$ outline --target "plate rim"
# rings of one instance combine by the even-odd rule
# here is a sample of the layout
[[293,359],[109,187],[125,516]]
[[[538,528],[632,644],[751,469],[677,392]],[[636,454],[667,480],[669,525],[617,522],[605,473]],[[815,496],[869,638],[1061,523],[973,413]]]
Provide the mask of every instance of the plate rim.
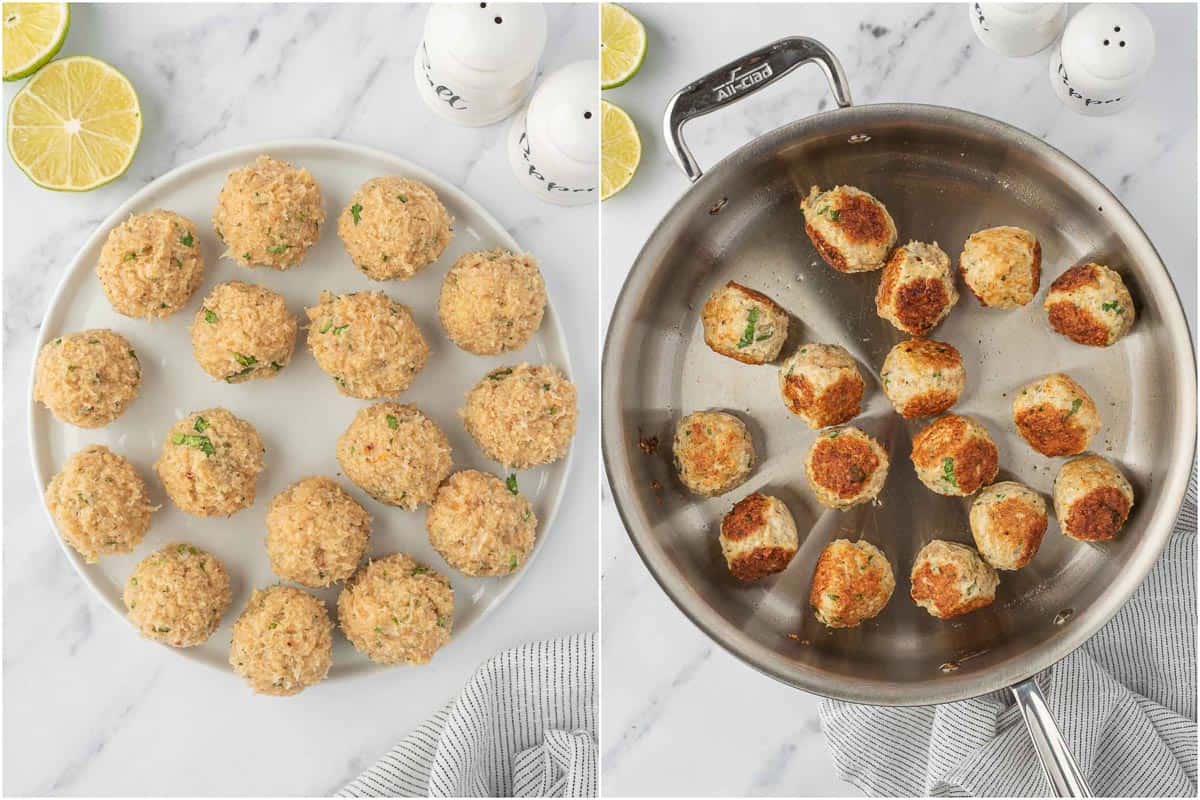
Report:
[[[26,388],[26,441],[39,495],[38,501],[53,536],[80,580],[87,586],[92,595],[129,627],[125,611],[97,585],[82,557],[63,538],[45,500],[47,482],[42,475],[53,474],[53,466],[42,461],[35,435],[39,403],[34,399],[33,388],[39,354],[49,338],[48,320],[64,300],[67,287],[79,269],[87,270],[84,254],[101,244],[115,225],[135,211],[145,198],[167,185],[209,168],[213,163],[232,158],[252,159],[258,155],[305,148],[390,163],[399,173],[431,185],[440,196],[449,197],[499,231],[502,245],[514,252],[527,252],[504,226],[481,204],[454,183],[408,159],[381,149],[330,138],[282,138],[222,149],[178,165],[137,189],[98,224],[68,263],[43,312],[33,349]],[[573,436],[569,449],[561,460],[564,477],[549,501],[549,509],[530,555],[518,574],[501,588],[494,600],[471,623],[472,627],[482,622],[507,601],[514,589],[525,579],[552,529],[572,476],[576,444]],[[567,337],[548,291],[542,326],[550,325],[550,332],[562,352],[562,364],[555,364],[574,385],[574,377]],[[196,647],[176,648],[138,636],[138,640],[159,645],[191,662],[222,673],[233,673],[227,665],[202,657]],[[368,660],[354,669],[329,675],[319,683],[348,680],[389,671],[390,667]],[[453,635],[443,650],[462,637]],[[396,281],[376,281],[386,288]],[[53,418],[51,424],[69,425]],[[336,613],[330,614],[336,628]]]

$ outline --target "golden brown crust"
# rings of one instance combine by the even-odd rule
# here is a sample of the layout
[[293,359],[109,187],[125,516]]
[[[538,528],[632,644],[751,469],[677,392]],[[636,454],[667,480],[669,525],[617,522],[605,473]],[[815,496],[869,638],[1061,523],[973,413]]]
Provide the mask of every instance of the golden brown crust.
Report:
[[933,278],[925,278],[905,282],[901,287],[896,298],[895,307],[897,316],[907,331],[916,334],[923,334],[937,324],[949,300],[943,282]]
[[766,522],[766,513],[770,506],[769,500],[765,495],[756,492],[748,496],[734,505],[730,512],[723,519],[721,525],[721,533],[727,540],[738,541],[744,539],[762,527]]
[[961,595],[957,585],[959,581],[957,566],[951,563],[940,565],[936,574],[928,563],[924,563],[911,574],[911,588],[910,595],[915,602],[931,601],[938,612],[935,616],[943,619],[965,614],[988,605],[992,602],[992,596],[980,595],[968,602],[961,602]]
[[841,424],[849,421],[859,414],[864,388],[863,381],[855,376],[843,377],[818,394],[812,383],[803,375],[791,375],[786,378],[785,393],[792,409],[810,418],[816,427],[827,427]]
[[849,266],[843,254],[831,244],[810,224],[806,222],[805,229],[818,253],[829,266],[840,272],[849,272]]
[[[1091,263],[1086,263],[1069,268],[1050,285],[1050,291],[1068,292],[1077,288],[1085,286],[1100,286],[1098,265]],[[1038,262],[1040,266],[1040,248]]]
[[1033,251],[1033,262],[1031,268],[1032,279],[1031,296],[1036,296],[1040,288],[1042,257],[1042,252],[1040,242],[1035,239]]
[[1106,346],[1109,341],[1109,330],[1099,322],[1093,314],[1068,301],[1059,301],[1048,306],[1048,317],[1052,328],[1063,335],[1080,344],[1095,346]]
[[889,226],[883,210],[877,202],[865,194],[852,194],[841,197],[837,207],[839,228],[852,243],[876,243],[887,240],[889,233]]
[[910,340],[900,345],[906,353],[912,353],[921,364],[932,372],[940,369],[961,368],[963,364],[960,353],[953,345],[943,342],[918,337]]
[[1020,433],[1033,449],[1046,456],[1059,456],[1079,454],[1087,448],[1088,432],[1073,420],[1069,414],[1050,404],[1046,403],[1022,411],[1014,415],[1014,421]]
[[1048,520],[1045,514],[1031,515],[1029,503],[1018,497],[1010,497],[992,506],[987,512],[991,527],[997,536],[1001,537],[1006,541],[1015,541],[1021,544],[1015,555],[1015,566],[1019,568],[1027,564],[1036,554],[1047,528]]
[[958,395],[949,391],[941,390],[927,392],[906,403],[900,411],[900,415],[907,419],[927,417],[936,415],[952,407],[958,399]]
[[[816,608],[820,608],[822,596],[832,589],[838,593],[832,599],[839,604],[839,616],[824,621],[827,626],[833,628],[855,627],[865,619],[878,615],[880,609],[875,608],[879,596],[891,593],[884,585],[884,573],[877,569],[860,568],[858,563],[843,565],[833,547],[827,547],[820,556],[814,572],[810,593],[810,604]],[[869,560],[870,556],[855,552],[855,558]]]
[[816,482],[841,498],[851,498],[860,494],[879,465],[879,458],[868,443],[853,437],[822,437],[814,444],[811,458],[812,474]]
[[787,311],[770,297],[762,293],[733,281],[730,281],[726,284],[727,288],[735,289],[761,303],[768,306],[777,313],[786,315]]
[[969,444],[959,450],[955,458],[955,474],[960,490],[968,494],[972,494],[994,479],[998,471],[998,451],[993,443],[974,438]]
[[955,486],[964,495],[972,494],[994,479],[998,471],[998,451],[991,439],[971,435],[972,425],[966,418],[951,414],[940,418],[915,435],[912,442],[912,458],[914,465],[921,469],[928,469],[943,463],[948,459],[953,459],[953,473]]
[[729,568],[734,577],[746,581],[756,580],[763,577],[780,572],[786,568],[795,554],[794,550],[782,547],[758,547],[752,551],[729,562]]
[[952,445],[966,435],[969,429],[969,422],[959,415],[947,415],[935,421],[914,436],[912,442],[912,460],[918,467],[927,468],[940,461],[943,455],[949,455],[941,451],[952,449],[946,445]]
[[1064,524],[1064,533],[1074,539],[1085,541],[1100,541],[1113,539],[1127,520],[1131,507],[1129,500],[1119,489],[1109,486],[1094,489],[1072,504],[1067,519]]

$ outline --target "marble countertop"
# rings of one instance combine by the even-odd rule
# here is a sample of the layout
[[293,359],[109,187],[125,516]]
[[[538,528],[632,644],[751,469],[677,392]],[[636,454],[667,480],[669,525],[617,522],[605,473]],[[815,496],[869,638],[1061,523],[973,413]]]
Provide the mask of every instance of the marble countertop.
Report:
[[[519,187],[504,154],[505,122],[481,129],[455,128],[418,101],[410,65],[426,11],[419,5],[76,5],[63,55],[90,54],[112,63],[128,75],[139,91],[146,125],[137,158],[125,177],[90,194],[60,194],[37,189],[4,156],[4,645],[4,793],[11,795],[317,795],[333,793],[456,693],[484,659],[525,641],[596,629],[598,598],[595,528],[597,472],[597,401],[596,208],[547,206]],[[565,326],[580,399],[578,454],[555,529],[529,573],[486,624],[448,646],[429,668],[385,671],[333,682],[288,699],[253,696],[233,673],[212,670],[139,638],[80,581],[55,541],[30,474],[25,418],[33,343],[52,292],[81,244],[114,207],[162,173],[201,156],[258,141],[305,137],[334,138],[386,150],[416,162],[454,183],[488,209],[541,262],[552,300]],[[548,70],[594,54],[598,23],[594,5],[549,7],[550,38],[543,65]],[[4,84],[6,106],[20,84]]]
[[[641,72],[627,85],[603,94],[632,114],[643,136],[643,163],[630,186],[602,206],[602,316],[607,322],[627,271],[657,222],[687,187],[687,181],[665,151],[660,132],[664,104],[675,91],[714,68],[781,36],[806,34],[823,42],[838,55],[848,75],[856,103],[911,101],[959,107],[997,118],[1036,134],[1084,165],[1114,192],[1145,228],[1173,275],[1195,331],[1196,265],[1196,7],[1146,5],[1158,37],[1158,56],[1142,94],[1128,112],[1109,118],[1082,118],[1060,105],[1047,80],[1048,51],[1024,60],[1007,60],[982,47],[971,31],[966,3],[939,5],[629,5],[648,27],[649,51]],[[606,795],[844,795],[858,792],[838,779],[820,732],[817,697],[789,688],[755,672],[711,642],[680,613],[650,577],[629,542],[605,484],[602,500],[603,784]],[[744,143],[788,121],[831,105],[825,80],[816,69],[805,68],[739,104],[688,124],[688,139],[703,169]]]

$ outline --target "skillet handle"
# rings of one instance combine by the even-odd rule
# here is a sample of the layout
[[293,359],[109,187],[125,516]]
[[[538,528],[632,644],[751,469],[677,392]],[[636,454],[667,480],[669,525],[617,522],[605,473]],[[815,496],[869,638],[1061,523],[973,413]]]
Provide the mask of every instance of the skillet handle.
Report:
[[848,107],[852,104],[848,81],[840,63],[830,50],[816,40],[805,37],[788,37],[765,46],[712,72],[680,90],[669,100],[664,117],[664,133],[668,151],[693,184],[703,175],[682,135],[682,127],[689,120],[731,104],[778,80],[803,64],[814,62],[820,66],[830,84],[838,107]]
[[1044,773],[1056,795],[1060,797],[1091,797],[1092,793],[1082,773],[1076,763],[1039,687],[1032,677],[1009,688],[1028,730]]

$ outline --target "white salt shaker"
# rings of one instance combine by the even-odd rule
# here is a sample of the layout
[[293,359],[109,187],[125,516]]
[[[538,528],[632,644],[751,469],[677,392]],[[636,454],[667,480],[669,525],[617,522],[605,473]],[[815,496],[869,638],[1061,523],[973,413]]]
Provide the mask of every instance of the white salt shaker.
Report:
[[584,60],[567,65],[546,78],[538,88],[525,111],[515,118],[509,132],[508,149],[510,163],[521,185],[546,202],[567,206],[575,206],[594,202],[598,195],[600,136],[599,63],[595,60]]
[[1001,55],[1008,57],[1026,57],[1042,51],[1056,40],[1066,24],[1067,13],[1065,3],[995,3],[975,2],[970,4],[969,10],[972,27],[977,36],[985,46]]
[[474,2],[470,3],[434,3],[426,16],[423,35],[414,57],[414,75],[419,95],[432,110],[453,123],[471,127],[491,124],[512,115],[530,95],[547,38],[546,15],[542,4]]
[[1076,112],[1090,116],[1115,114],[1127,107],[1143,82],[1155,56],[1155,33],[1145,13],[1133,4],[1094,4],[1085,7],[1069,21],[1061,41],[1052,54],[1049,67],[1050,80],[1062,102]]

